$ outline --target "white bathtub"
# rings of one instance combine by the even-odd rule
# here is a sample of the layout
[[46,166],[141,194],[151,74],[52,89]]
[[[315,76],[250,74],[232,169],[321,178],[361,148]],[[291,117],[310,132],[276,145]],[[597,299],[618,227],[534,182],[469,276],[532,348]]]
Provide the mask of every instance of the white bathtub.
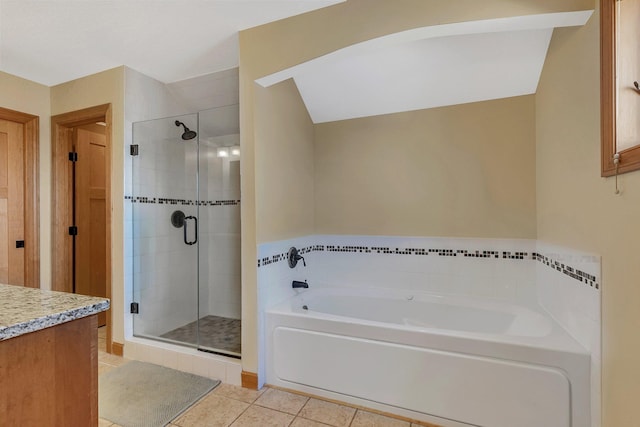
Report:
[[590,355],[552,319],[539,310],[476,299],[438,296],[413,292],[326,288],[318,290],[307,290],[265,312],[266,354],[266,379],[268,384],[312,393],[447,426],[471,425],[493,427],[586,427],[590,425],[589,395]]

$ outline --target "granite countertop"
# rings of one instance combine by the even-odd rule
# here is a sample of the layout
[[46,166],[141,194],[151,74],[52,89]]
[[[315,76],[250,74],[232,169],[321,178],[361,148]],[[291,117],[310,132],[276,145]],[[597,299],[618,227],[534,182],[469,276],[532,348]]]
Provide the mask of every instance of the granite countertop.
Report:
[[0,341],[15,337],[88,316],[107,310],[110,305],[109,299],[98,297],[92,297],[76,294],[36,289],[10,285],[0,284]]

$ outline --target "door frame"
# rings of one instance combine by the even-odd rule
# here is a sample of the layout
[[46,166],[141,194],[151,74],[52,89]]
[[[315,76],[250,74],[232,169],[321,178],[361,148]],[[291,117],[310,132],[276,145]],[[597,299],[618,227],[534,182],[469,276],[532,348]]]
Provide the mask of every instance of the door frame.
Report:
[[[106,214],[106,297],[111,299],[112,293],[112,256],[111,252],[112,240],[112,206],[111,191],[112,109],[111,104],[104,104],[84,109],[56,115],[51,117],[52,156],[52,289],[67,292],[72,292],[72,240],[68,233],[72,212],[71,181],[70,164],[68,154],[72,144],[73,128],[91,123],[102,122],[106,123],[105,131],[106,143],[105,155],[106,189]],[[106,312],[106,349],[108,353],[112,353],[112,308]]]
[[24,183],[25,259],[24,287],[40,288],[40,243],[39,214],[40,210],[39,201],[39,117],[34,115],[0,107],[0,119],[22,124],[24,128],[24,174],[23,179]]

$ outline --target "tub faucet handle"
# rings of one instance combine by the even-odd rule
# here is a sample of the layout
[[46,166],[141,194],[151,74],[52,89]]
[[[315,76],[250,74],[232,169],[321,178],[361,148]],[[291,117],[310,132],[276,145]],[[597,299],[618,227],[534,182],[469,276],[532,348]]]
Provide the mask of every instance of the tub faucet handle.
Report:
[[292,288],[296,289],[301,288],[308,288],[309,286],[306,280],[303,282],[294,280],[293,282],[292,280]]
[[304,258],[299,252],[297,248],[293,247],[291,247],[288,252],[287,259],[288,257],[288,263],[290,268],[294,268],[297,265],[298,261],[302,260],[304,266],[306,267],[306,263]]

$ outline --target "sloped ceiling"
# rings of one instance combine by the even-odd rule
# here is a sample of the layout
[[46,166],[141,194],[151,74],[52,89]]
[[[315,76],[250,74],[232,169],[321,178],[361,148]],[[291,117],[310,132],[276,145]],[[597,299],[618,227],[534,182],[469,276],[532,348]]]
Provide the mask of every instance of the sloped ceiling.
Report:
[[559,13],[467,22],[420,28],[390,35],[354,45],[260,79],[256,82],[266,87],[289,78],[293,78],[314,123],[319,123],[429,108],[517,96],[535,93],[543,66],[553,29],[557,27],[584,25],[593,11]]

